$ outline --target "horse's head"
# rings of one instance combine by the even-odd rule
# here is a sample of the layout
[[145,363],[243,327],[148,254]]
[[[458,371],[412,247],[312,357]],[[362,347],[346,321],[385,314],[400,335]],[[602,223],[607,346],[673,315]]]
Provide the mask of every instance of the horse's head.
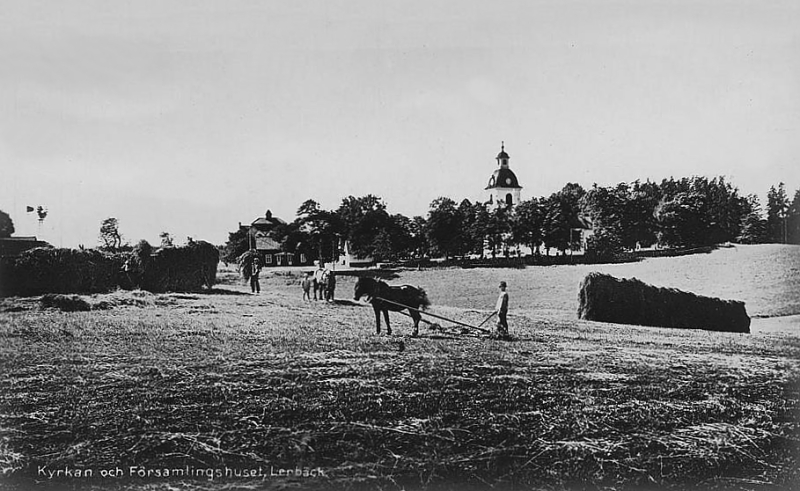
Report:
[[417,287],[418,292],[419,290],[419,294],[418,301],[420,306],[424,309],[431,305],[431,303],[427,296],[427,294],[423,288]]
[[354,300],[357,301],[363,296],[373,297],[373,294],[375,285],[375,281],[370,278],[360,277],[357,281],[354,288]]

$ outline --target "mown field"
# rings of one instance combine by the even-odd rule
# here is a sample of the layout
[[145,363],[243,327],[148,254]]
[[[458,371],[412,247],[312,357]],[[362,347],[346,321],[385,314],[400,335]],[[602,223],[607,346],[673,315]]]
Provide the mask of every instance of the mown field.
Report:
[[[221,284],[210,294],[153,294],[137,291],[85,297],[97,310],[69,313],[40,307],[38,298],[0,299],[0,487],[11,489],[637,489],[796,489],[800,478],[800,248],[784,246],[741,246],[704,255],[655,259],[624,265],[386,272],[387,281],[424,286],[433,302],[430,312],[477,325],[493,307],[499,279],[509,282],[511,342],[457,330],[435,318],[444,330],[421,329],[421,338],[410,338],[410,319],[392,313],[394,336],[375,336],[372,309],[351,301],[354,278],[340,276],[336,303],[302,302],[298,271],[265,272],[260,295],[252,295],[233,270],[220,271]],[[753,322],[750,335],[602,324],[577,320],[577,285],[584,274],[594,270],[705,294],[745,301]]]

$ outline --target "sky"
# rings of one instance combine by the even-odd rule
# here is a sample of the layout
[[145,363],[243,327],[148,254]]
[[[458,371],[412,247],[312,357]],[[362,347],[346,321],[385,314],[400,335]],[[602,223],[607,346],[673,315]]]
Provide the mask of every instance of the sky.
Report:
[[[168,231],[180,244],[190,237],[222,245],[232,231],[269,211],[290,222],[305,199],[314,199],[325,209],[336,209],[345,196],[381,196],[389,212],[424,216],[435,197],[481,200],[503,140],[524,199],[550,195],[571,181],[585,186],[694,176],[724,176],[745,195],[755,193],[764,201],[769,187],[784,181],[790,198],[800,186],[800,3],[794,1],[628,0],[468,1],[294,0],[290,1],[110,0],[0,0],[0,209],[10,214],[18,235],[35,235],[58,247],[96,246],[102,219],[116,217],[125,241],[160,243],[159,234]],[[42,205],[49,213],[41,224],[25,207]]]

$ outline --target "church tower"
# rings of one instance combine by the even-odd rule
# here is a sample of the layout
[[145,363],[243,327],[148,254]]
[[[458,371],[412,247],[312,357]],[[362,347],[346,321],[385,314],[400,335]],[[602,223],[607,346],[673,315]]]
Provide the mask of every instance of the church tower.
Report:
[[496,158],[498,167],[493,173],[489,180],[486,190],[488,195],[488,201],[489,205],[504,206],[511,208],[520,202],[520,192],[522,188],[519,184],[516,176],[509,166],[510,156],[504,151],[504,142],[501,142],[501,151]]

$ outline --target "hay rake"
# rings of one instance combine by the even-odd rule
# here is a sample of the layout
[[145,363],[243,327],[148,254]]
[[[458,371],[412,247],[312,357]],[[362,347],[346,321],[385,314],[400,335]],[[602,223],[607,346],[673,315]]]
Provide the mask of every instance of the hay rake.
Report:
[[[479,326],[475,326],[439,315],[418,309],[377,296],[373,298],[413,311],[415,311],[421,314],[444,320],[463,327],[462,328],[459,333],[464,335],[470,329],[489,334],[492,332]],[[429,329],[444,331],[446,329],[437,323],[431,322],[423,318],[421,321],[429,326]],[[482,322],[481,326],[495,314],[493,313]],[[399,312],[403,315],[411,317],[409,316],[411,315],[404,312]]]

